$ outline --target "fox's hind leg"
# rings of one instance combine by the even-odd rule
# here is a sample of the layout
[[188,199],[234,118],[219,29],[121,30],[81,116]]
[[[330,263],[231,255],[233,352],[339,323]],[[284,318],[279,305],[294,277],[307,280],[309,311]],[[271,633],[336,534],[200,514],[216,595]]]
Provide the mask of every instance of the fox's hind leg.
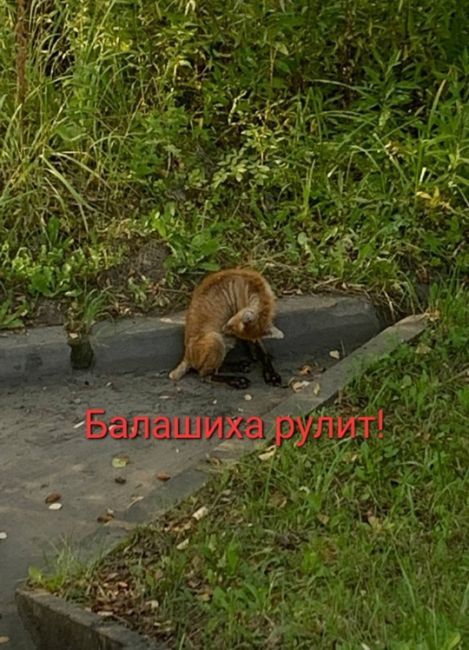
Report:
[[170,372],[169,377],[173,380],[177,381],[181,379],[190,369],[190,365],[186,359],[184,358],[174,370]]

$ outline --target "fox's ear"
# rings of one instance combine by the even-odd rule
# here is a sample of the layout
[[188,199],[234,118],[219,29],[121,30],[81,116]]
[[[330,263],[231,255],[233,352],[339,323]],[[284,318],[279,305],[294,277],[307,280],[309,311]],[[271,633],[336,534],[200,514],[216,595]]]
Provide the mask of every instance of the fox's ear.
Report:
[[284,333],[282,331],[272,324],[268,330],[263,334],[262,338],[281,339],[285,337]]

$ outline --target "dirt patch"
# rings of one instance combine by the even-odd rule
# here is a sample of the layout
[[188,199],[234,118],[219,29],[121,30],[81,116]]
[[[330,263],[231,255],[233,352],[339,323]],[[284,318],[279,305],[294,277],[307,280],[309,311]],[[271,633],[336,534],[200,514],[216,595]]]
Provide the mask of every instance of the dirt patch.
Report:
[[[171,253],[166,245],[156,238],[146,240],[141,238],[130,243],[124,262],[99,273],[95,283],[90,283],[88,289],[95,287],[102,291],[108,290],[110,294],[108,314],[113,317],[128,316],[139,313],[151,313],[158,315],[178,308],[187,302],[187,292],[183,290],[174,290],[167,288],[165,262]],[[38,298],[32,317],[26,321],[28,326],[58,326],[67,324],[68,301],[48,298]],[[2,288],[0,284],[0,299],[2,294]]]
[[165,261],[169,256],[170,252],[166,246],[160,241],[156,239],[151,239],[144,242],[137,242],[130,247],[127,259],[120,264],[105,271],[98,276],[98,285],[102,288],[110,288],[119,292],[123,292],[127,291],[129,279],[138,280],[146,279],[153,284],[158,284],[165,278],[166,272],[164,265]]
[[59,326],[64,324],[65,320],[64,313],[65,309],[62,302],[47,298],[43,298],[38,301],[34,322],[35,325],[48,326]]

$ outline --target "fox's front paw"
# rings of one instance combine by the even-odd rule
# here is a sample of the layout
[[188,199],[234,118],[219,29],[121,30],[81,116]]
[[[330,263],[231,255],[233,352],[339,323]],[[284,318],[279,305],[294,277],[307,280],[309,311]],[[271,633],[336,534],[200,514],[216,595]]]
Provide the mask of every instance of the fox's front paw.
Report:
[[229,378],[228,383],[230,386],[236,389],[245,389],[249,387],[250,385],[250,381],[248,378],[240,376],[241,377],[233,377]]
[[277,386],[281,385],[282,381],[281,377],[275,370],[271,369],[267,370],[264,370],[263,375],[263,376],[265,383],[273,386]]

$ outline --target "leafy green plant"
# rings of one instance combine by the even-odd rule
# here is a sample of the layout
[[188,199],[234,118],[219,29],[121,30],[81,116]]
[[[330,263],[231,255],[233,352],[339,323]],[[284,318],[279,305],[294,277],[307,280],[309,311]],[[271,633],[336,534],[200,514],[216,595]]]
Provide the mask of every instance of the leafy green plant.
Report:
[[[27,93],[21,110],[17,102],[15,15],[11,2],[0,5],[0,132],[3,136],[0,163],[0,264],[6,289],[25,300],[28,316],[32,316],[39,296],[70,301],[99,283],[99,274],[135,254],[136,240],[158,234],[173,252],[167,263],[168,281],[180,287],[188,277],[234,263],[249,263],[267,270],[276,283],[310,288],[333,284],[363,287],[398,304],[427,276],[444,275],[469,263],[464,236],[468,223],[469,142],[468,127],[469,22],[457,1],[376,3],[371,0],[292,1],[262,3],[212,0],[202,4],[187,2],[118,1],[36,0],[28,5],[30,30],[26,66]],[[127,302],[146,290],[143,284],[120,298]],[[140,299],[135,308],[148,308],[153,305]],[[108,305],[119,312],[115,297]]]
[[12,308],[11,300],[4,300],[0,305],[0,329],[15,329],[22,328],[24,324],[22,318],[25,312],[24,307],[16,309]]

